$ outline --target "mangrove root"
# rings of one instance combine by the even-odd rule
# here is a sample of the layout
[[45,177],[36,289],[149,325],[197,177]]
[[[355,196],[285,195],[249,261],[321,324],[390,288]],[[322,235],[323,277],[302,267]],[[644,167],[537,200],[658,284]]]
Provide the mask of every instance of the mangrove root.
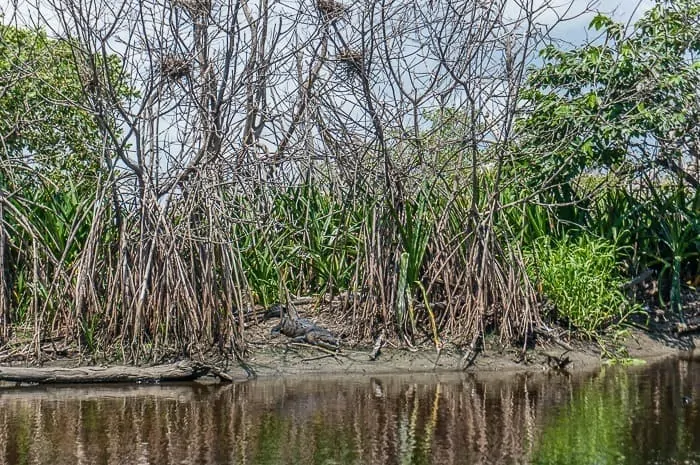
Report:
[[567,372],[568,366],[572,361],[569,356],[565,356],[569,351],[567,351],[560,355],[561,356],[552,355],[545,353],[546,361],[548,367],[552,370],[559,372]]
[[380,354],[381,350],[385,343],[385,331],[386,330],[382,329],[376,339],[371,353],[369,356],[370,360],[375,361]]

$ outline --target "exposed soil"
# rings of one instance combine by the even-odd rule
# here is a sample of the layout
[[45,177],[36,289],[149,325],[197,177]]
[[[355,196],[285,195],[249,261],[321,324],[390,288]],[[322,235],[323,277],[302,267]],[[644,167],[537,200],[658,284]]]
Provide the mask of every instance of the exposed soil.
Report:
[[[599,344],[594,342],[563,342],[572,346],[570,351],[553,342],[544,342],[525,352],[524,357],[521,351],[513,348],[503,348],[487,339],[485,348],[478,352],[469,367],[463,351],[453,346],[444,347],[439,357],[435,349],[423,347],[415,350],[385,346],[376,360],[369,359],[373,347],[344,349],[336,354],[313,347],[293,343],[279,342],[253,344],[248,363],[249,367],[258,377],[332,374],[379,374],[462,371],[475,372],[503,372],[548,371],[575,372],[596,369],[604,362],[604,354]],[[695,338],[689,337],[674,344],[668,343],[677,341],[671,336],[662,338],[638,329],[632,329],[619,347],[627,351],[627,357],[620,360],[635,363],[641,360],[648,361],[677,355],[695,346]],[[243,368],[230,368],[229,372],[235,379],[248,376]],[[560,368],[561,363],[567,365]]]
[[[393,347],[389,344],[383,348],[376,360],[371,360],[372,347],[343,347],[336,353],[317,347],[285,341],[283,336],[276,338],[269,336],[264,340],[252,341],[249,355],[243,364],[232,361],[225,362],[215,356],[202,362],[212,367],[212,373],[201,378],[200,382],[242,381],[251,377],[279,377],[349,375],[375,375],[386,374],[468,372],[505,374],[528,371],[533,372],[552,371],[564,373],[573,373],[598,369],[604,361],[604,354],[599,344],[592,342],[570,341],[561,343],[572,346],[570,351],[555,342],[543,342],[525,352],[512,348],[504,348],[487,338],[483,349],[479,350],[471,364],[466,360],[464,351],[449,345],[444,348],[439,356],[434,348],[423,347],[411,350]],[[629,361],[649,361],[680,355],[692,356],[697,339],[693,336],[685,336],[682,340],[666,334],[660,335],[633,329],[618,348],[624,347]],[[82,367],[96,365],[73,357],[58,357],[43,363],[43,367]],[[27,363],[15,362],[11,366],[23,366]],[[0,366],[0,381],[3,370]]]
[[[669,316],[657,307],[658,296],[647,289],[640,298],[647,301],[646,310],[632,319],[632,325],[613,339],[598,341],[584,341],[570,336],[561,328],[534,335],[535,344],[524,352],[516,347],[503,347],[495,339],[486,337],[475,355],[466,347],[447,343],[439,355],[429,340],[411,351],[398,341],[391,341],[384,346],[376,360],[370,360],[373,340],[353,341],[349,348],[344,346],[338,354],[323,349],[289,342],[285,337],[271,337],[270,330],[277,320],[260,321],[247,329],[251,348],[247,368],[259,377],[322,374],[370,374],[462,371],[477,372],[494,372],[551,371],[572,372],[596,369],[603,363],[610,363],[610,356],[615,356],[618,363],[639,363],[666,357],[692,354],[700,339],[700,295],[697,291],[684,293],[685,323]],[[336,322],[324,312],[310,312],[302,315],[339,334],[340,330]],[[229,368],[229,372],[236,378],[247,375],[243,368]]]

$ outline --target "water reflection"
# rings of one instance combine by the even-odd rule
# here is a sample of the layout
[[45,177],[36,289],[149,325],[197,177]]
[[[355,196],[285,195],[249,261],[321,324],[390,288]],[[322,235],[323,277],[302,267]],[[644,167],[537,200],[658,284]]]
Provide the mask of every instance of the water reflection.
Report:
[[0,391],[0,464],[405,464],[537,463],[541,464],[610,463],[697,463],[700,459],[700,400],[685,403],[682,396],[700,399],[700,374],[694,361],[672,360],[641,369],[606,369],[594,375],[575,377],[519,374],[505,378],[427,375],[411,377],[312,379],[286,379],[222,386],[71,387]]

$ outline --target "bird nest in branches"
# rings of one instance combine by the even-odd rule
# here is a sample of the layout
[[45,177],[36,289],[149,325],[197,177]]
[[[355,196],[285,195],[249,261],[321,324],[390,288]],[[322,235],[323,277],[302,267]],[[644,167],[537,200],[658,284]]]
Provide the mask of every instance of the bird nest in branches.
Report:
[[173,0],[173,4],[178,7],[188,12],[191,17],[208,14],[211,10],[211,0]]
[[96,72],[93,72],[87,69],[82,69],[78,71],[78,76],[82,85],[84,89],[87,94],[92,94],[97,92],[100,86],[99,80]]
[[362,74],[364,67],[364,57],[361,52],[354,50],[343,50],[337,57],[338,61],[340,62],[341,68],[347,78],[351,78]]
[[162,58],[159,71],[162,77],[175,81],[179,80],[190,75],[191,69],[190,63],[182,57],[171,55],[167,55]]
[[323,19],[331,21],[337,20],[344,16],[347,11],[347,9],[345,5],[335,0],[316,0],[316,6],[318,10],[322,15]]

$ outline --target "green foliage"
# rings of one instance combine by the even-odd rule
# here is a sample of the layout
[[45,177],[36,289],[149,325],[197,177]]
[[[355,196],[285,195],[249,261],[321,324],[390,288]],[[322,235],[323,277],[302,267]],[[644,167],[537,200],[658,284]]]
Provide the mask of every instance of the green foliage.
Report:
[[279,288],[281,281],[292,294],[321,293],[348,288],[355,273],[356,260],[361,248],[361,230],[367,214],[365,206],[358,204],[344,204],[315,186],[304,185],[297,187],[291,187],[275,195],[272,201],[272,208],[266,224],[260,228],[251,223],[243,223],[237,226],[233,233],[242,256],[242,264],[256,300],[264,304],[280,301]]
[[562,224],[560,216],[556,214],[555,210],[545,206],[521,200],[523,192],[511,188],[501,191],[501,204],[511,206],[503,209],[501,220],[498,225],[501,229],[505,229],[504,234],[508,237],[515,238],[520,244],[531,244],[543,236],[550,236],[559,237],[563,232]]
[[[424,276],[423,268],[429,243],[434,232],[435,226],[435,220],[445,202],[430,186],[422,185],[414,197],[404,203],[404,211],[402,217],[394,216],[400,239],[402,252],[400,257],[397,287],[396,309],[397,321],[400,332],[415,335],[417,331],[417,317],[413,303],[416,298],[427,303],[427,296],[421,282]],[[437,332],[430,306],[426,304],[425,308],[429,315],[433,336],[437,341]]]
[[669,303],[672,311],[684,318],[681,302],[681,292],[682,270],[687,268],[690,274],[697,274],[700,270],[698,266],[698,257],[700,257],[700,207],[700,192],[695,191],[694,196],[688,196],[684,190],[671,190],[671,192],[654,191],[654,199],[648,217],[653,218],[650,224],[654,237],[658,237],[659,242],[657,248],[648,248],[644,252],[650,263],[660,267],[660,279],[669,282]]
[[[697,90],[700,86],[700,40],[696,31],[700,16],[700,0],[671,1],[660,1],[629,30],[604,15],[598,15],[591,21],[591,28],[601,32],[598,39],[568,51],[549,46],[541,52],[543,64],[529,75],[522,94],[523,115],[518,121],[520,159],[510,167],[521,173],[520,182],[541,201],[575,206],[555,214],[559,221],[577,224],[614,242],[630,246],[620,257],[629,258],[631,270],[654,265],[667,285],[671,308],[682,316],[680,301],[681,276],[693,273],[698,253],[698,177],[691,167],[699,161],[695,143],[700,137],[700,109],[697,104]],[[587,178],[610,176],[613,186],[588,190]]]
[[620,287],[625,283],[620,273],[616,247],[607,241],[582,233],[576,238],[565,236],[559,240],[554,240],[548,236],[543,236],[532,244],[531,250],[526,251],[529,273],[555,308],[557,317],[574,329],[592,336],[611,325],[624,319],[631,309]]
[[547,181],[552,184],[568,181],[587,170],[613,167],[623,162],[634,164],[633,170],[648,170],[651,165],[664,171],[667,176],[688,181],[693,176],[681,169],[683,157],[694,156],[691,139],[698,134],[697,88],[700,84],[700,67],[695,55],[700,49],[696,26],[700,13],[700,1],[685,0],[677,2],[661,2],[641,18],[630,35],[624,36],[622,26],[599,14],[590,25],[601,31],[603,39],[566,52],[550,45],[542,51],[543,66],[531,73],[523,93],[523,106],[528,110],[518,124],[522,140],[522,148],[527,154],[546,152],[545,157],[529,157],[525,166],[533,183]]
[[[27,186],[16,192],[7,202],[9,212],[4,219],[4,225],[8,232],[7,243],[9,250],[8,258],[11,264],[7,276],[12,291],[15,322],[23,323],[32,302],[32,296],[35,291],[43,304],[47,300],[49,287],[33,280],[36,262],[40,276],[47,277],[49,282],[54,281],[55,273],[60,270],[70,271],[82,251],[91,227],[92,215],[92,203],[94,196],[90,197],[93,187],[85,183],[77,184],[67,182],[61,189],[51,185]],[[54,311],[67,305],[62,294],[66,290],[60,287],[51,289],[53,296],[47,308]]]
[[[51,323],[57,314],[70,315],[74,295],[70,290],[80,272],[77,267],[91,229],[99,179],[106,180],[109,173],[103,163],[104,158],[102,129],[89,109],[96,96],[87,67],[79,64],[79,51],[66,41],[51,39],[41,30],[30,30],[0,25],[0,185],[0,199],[3,203],[1,240],[5,240],[4,277],[9,292],[10,316],[13,323],[25,323],[31,312],[42,312],[31,316]],[[107,77],[116,99],[126,99],[133,94],[123,82],[117,57],[109,56],[111,75]],[[104,114],[101,121],[109,121],[109,116]],[[107,212],[103,218],[108,223],[110,216]]]
[[38,171],[56,181],[61,181],[68,171],[81,176],[94,176],[99,160],[100,137],[98,127],[89,111],[85,110],[86,96],[84,92],[83,79],[75,65],[73,53],[68,43],[51,39],[42,31],[19,29],[9,26],[0,25],[0,101],[0,132],[3,136],[3,149],[2,158],[23,159],[30,165],[33,173],[28,179]]
[[357,257],[361,227],[363,220],[362,206],[341,203],[330,195],[323,192],[318,186],[307,185],[292,190],[278,199],[278,208],[287,216],[286,227],[294,231],[297,236],[297,244],[301,245],[302,270],[309,277],[306,285],[315,289],[328,290],[335,288],[347,288],[354,271],[354,258]]
[[422,189],[416,196],[416,198],[406,202],[404,206],[404,220],[397,223],[403,249],[407,256],[406,276],[409,283],[414,283],[420,280],[420,272],[427,246],[433,227],[434,220],[431,208],[431,193]]
[[588,223],[591,230],[614,241],[631,245],[621,255],[631,263],[639,263],[657,269],[659,280],[666,285],[660,296],[663,305],[667,299],[672,310],[683,317],[680,299],[680,289],[684,278],[689,280],[698,274],[698,257],[700,257],[700,192],[672,186],[651,187],[651,197],[636,198],[619,187],[606,188],[589,208],[590,217]]

